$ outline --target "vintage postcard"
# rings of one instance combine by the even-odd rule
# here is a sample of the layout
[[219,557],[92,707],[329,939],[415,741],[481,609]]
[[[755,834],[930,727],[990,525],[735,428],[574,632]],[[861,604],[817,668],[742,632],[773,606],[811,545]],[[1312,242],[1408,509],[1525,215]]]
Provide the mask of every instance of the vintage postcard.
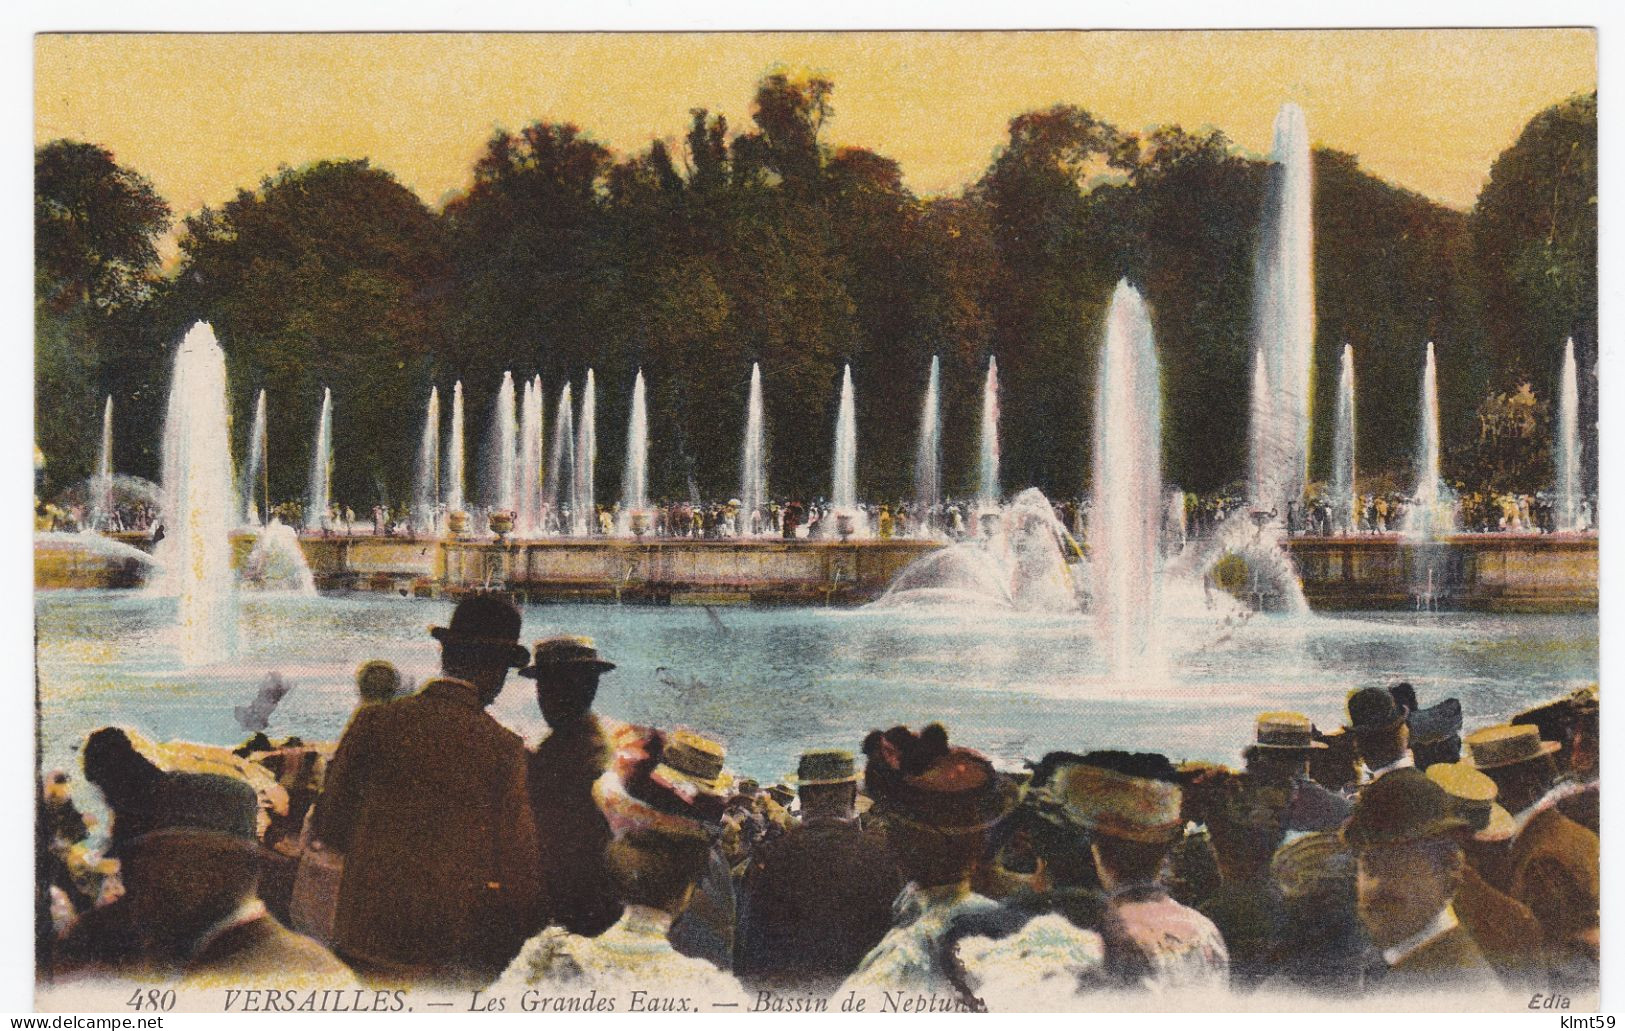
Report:
[[35,1007],[44,1011],[702,1013],[1203,1010],[1596,1010],[1600,986],[1597,34],[1589,28],[1387,30],[707,33],[38,34],[34,43]]

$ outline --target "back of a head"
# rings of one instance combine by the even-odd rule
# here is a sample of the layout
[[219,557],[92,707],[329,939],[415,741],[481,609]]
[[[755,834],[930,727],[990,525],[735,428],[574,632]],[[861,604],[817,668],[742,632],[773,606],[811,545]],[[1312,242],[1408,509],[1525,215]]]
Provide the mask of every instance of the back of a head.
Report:
[[606,862],[619,899],[623,904],[648,906],[670,912],[705,872],[710,851],[709,839],[700,831],[682,832],[672,829],[643,828],[630,831],[610,844],[606,851]]
[[136,750],[124,730],[114,727],[104,727],[90,734],[83,748],[83,766],[87,780],[100,789],[110,803],[155,781],[161,773],[158,767]]
[[[1102,865],[1121,883],[1148,882],[1158,879],[1166,856],[1177,836],[1156,842],[1133,840],[1112,836],[1097,829],[1093,837],[1093,843]],[[1086,753],[1081,764],[1137,779],[1178,785],[1177,770],[1164,754],[1156,753],[1136,753],[1117,750],[1105,750]]]
[[357,689],[361,700],[366,703],[380,703],[392,700],[400,690],[401,682],[400,673],[393,664],[383,660],[370,660],[359,667],[356,674]]

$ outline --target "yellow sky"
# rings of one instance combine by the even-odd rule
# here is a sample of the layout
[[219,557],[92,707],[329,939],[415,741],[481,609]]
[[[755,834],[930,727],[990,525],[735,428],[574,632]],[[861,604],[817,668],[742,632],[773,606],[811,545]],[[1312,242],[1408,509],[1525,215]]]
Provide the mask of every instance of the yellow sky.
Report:
[[1597,84],[1595,37],[1589,30],[1374,30],[1370,31],[1214,32],[261,35],[43,35],[36,38],[36,142],[65,137],[95,141],[150,179],[179,215],[222,201],[284,164],[296,166],[321,158],[370,157],[435,207],[468,184],[470,167],[493,128],[516,128],[537,119],[574,121],[620,154],[642,150],[654,137],[681,138],[691,107],[705,106],[746,127],[754,82],[768,70],[817,71],[833,79],[835,116],[825,131],[828,143],[868,147],[898,160],[911,187],[923,194],[954,192],[984,171],[1013,114],[1058,102],[1075,103],[1126,129],[1165,123],[1223,128],[1242,148],[1267,152],[1274,113],[1284,99],[1304,107],[1314,142],[1354,152],[1369,171],[1451,205],[1470,207],[1494,158],[1538,109]]

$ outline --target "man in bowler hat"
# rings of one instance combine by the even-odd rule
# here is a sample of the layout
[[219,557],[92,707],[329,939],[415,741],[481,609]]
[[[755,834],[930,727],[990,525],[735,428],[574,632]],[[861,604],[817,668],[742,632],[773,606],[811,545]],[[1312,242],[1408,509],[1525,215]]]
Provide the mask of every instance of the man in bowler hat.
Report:
[[526,787],[526,754],[520,738],[484,711],[499,695],[510,669],[527,665],[528,651],[518,644],[521,614],[505,597],[481,594],[459,601],[449,627],[430,628],[442,647],[442,673],[409,698],[356,711],[331,763],[316,818],[316,837],[346,854],[335,926],[337,950],[362,976],[392,984],[424,981],[489,983],[535,929],[540,899],[536,829]]
[[1396,770],[1415,767],[1415,761],[1409,746],[1409,731],[1406,712],[1389,691],[1376,687],[1367,687],[1351,693],[1347,702],[1350,726],[1355,738],[1356,748],[1363,767],[1358,780],[1361,785],[1367,785]]
[[1367,784],[1341,836],[1357,857],[1357,907],[1375,951],[1362,977],[1365,989],[1389,994],[1495,989],[1499,985],[1476,942],[1458,917],[1452,904],[1461,884],[1465,859],[1457,837],[1469,827],[1441,788],[1415,769],[1400,769]]

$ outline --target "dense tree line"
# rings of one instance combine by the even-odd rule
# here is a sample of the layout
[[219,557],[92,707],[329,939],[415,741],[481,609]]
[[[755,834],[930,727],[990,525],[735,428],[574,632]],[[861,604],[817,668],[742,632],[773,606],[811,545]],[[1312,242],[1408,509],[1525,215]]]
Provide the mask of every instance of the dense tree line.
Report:
[[[770,489],[803,495],[826,493],[840,370],[850,361],[858,395],[860,488],[871,497],[907,494],[929,356],[941,356],[947,489],[973,487],[981,381],[990,354],[1002,371],[1004,484],[1070,495],[1087,486],[1095,357],[1110,289],[1125,276],[1150,300],[1165,380],[1165,478],[1193,490],[1223,489],[1245,474],[1252,258],[1270,164],[1242,154],[1222,133],[1166,126],[1130,133],[1070,104],[1019,114],[986,173],[956,196],[922,199],[907,189],[897,162],[865,148],[831,148],[821,130],[835,114],[832,83],[770,74],[758,84],[751,124],[740,130],[697,108],[681,143],[618,158],[579,126],[542,121],[490,137],[466,191],[435,214],[384,170],[353,160],[282,170],[223,205],[184,218],[177,268],[161,277],[154,247],[171,214],[144,179],[92,145],[59,140],[36,151],[38,435],[58,486],[90,472],[101,394],[116,396],[120,470],[155,478],[164,390],[174,343],[193,319],[212,321],[229,357],[235,434],[245,436],[255,391],[270,397],[272,494],[302,495],[322,386],[335,393],[336,495],[357,507],[406,498],[429,386],[465,382],[472,479],[502,371],[543,378],[549,430],[561,386],[594,369],[598,392],[599,498],[616,497],[632,378],[641,367],[650,386],[651,490],[660,496],[727,496],[735,491],[750,363],[761,362],[767,408]],[[1445,442],[1462,454],[1479,435],[1481,402],[1528,380],[1543,400],[1553,391],[1565,336],[1576,337],[1588,410],[1596,411],[1596,126],[1593,94],[1542,111],[1497,162],[1473,212],[1456,212],[1366,174],[1349,153],[1315,151],[1316,417],[1312,473],[1324,475],[1339,355],[1346,342],[1356,349],[1362,469],[1409,475],[1425,341],[1438,345]],[[1449,476],[1484,466],[1463,458]]]

